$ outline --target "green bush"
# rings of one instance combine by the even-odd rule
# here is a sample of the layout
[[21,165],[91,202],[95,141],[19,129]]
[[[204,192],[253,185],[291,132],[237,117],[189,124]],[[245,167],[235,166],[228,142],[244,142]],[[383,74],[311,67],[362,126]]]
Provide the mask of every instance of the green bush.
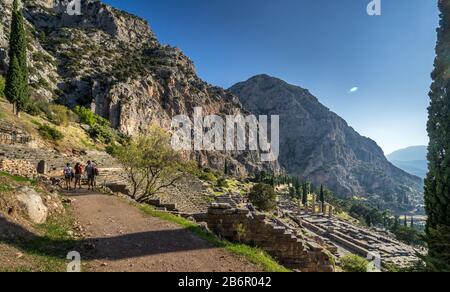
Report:
[[0,98],[4,98],[5,96],[4,92],[5,88],[5,79],[1,74],[0,76]]
[[276,199],[277,196],[272,186],[265,184],[256,184],[251,190],[248,196],[251,203],[259,209],[263,211],[269,211],[274,210],[277,204]]
[[396,227],[391,230],[395,235],[397,239],[410,245],[423,246],[425,246],[425,243],[423,239],[424,235],[425,235],[424,232],[413,228],[401,226]]
[[199,179],[208,182],[216,182],[217,180],[217,176],[209,169],[204,169],[198,176]]
[[115,130],[111,128],[110,122],[106,119],[94,113],[89,109],[81,106],[77,106],[74,111],[78,116],[80,122],[87,125],[91,127],[89,131],[91,138],[96,139],[101,142],[107,144],[113,144],[116,142],[123,144],[127,141],[127,137],[123,136]]
[[74,109],[74,112],[79,116],[81,124],[82,123],[91,126],[95,125],[96,121],[95,114],[90,110],[84,107],[78,106]]
[[39,133],[44,140],[58,141],[64,138],[64,136],[61,132],[54,128],[48,125],[41,125],[38,129]]
[[81,124],[82,123],[88,125],[92,127],[96,125],[102,125],[100,126],[110,127],[110,122],[104,118],[94,113],[89,109],[84,107],[79,106],[75,107],[74,112],[79,116]]
[[110,144],[110,145],[106,147],[105,151],[112,156],[116,156],[119,153],[120,147],[114,144]]
[[222,177],[218,179],[217,182],[217,187],[222,188],[227,188],[229,187],[228,180],[227,182],[226,178]]
[[91,127],[91,128],[89,132],[90,136],[94,139],[96,139],[101,142],[107,144],[114,142],[115,138],[115,134],[111,128],[97,124],[96,124]]
[[45,112],[48,119],[53,123],[60,126],[67,126],[69,122],[70,121],[74,120],[74,117],[72,112],[66,107],[62,105],[52,104],[48,104],[48,108]]
[[41,115],[43,111],[42,111],[40,103],[39,103],[35,101],[30,101],[27,105],[25,112],[33,116],[37,116]]
[[368,271],[369,263],[366,259],[365,259],[356,255],[350,254],[341,258],[341,265],[343,269],[345,272],[354,273],[364,273]]

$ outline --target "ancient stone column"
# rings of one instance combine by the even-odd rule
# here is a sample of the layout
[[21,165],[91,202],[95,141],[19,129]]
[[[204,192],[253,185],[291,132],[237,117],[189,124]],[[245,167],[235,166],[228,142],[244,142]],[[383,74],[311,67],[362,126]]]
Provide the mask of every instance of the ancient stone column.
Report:
[[329,218],[331,219],[333,216],[333,208],[330,204],[329,208],[328,213]]

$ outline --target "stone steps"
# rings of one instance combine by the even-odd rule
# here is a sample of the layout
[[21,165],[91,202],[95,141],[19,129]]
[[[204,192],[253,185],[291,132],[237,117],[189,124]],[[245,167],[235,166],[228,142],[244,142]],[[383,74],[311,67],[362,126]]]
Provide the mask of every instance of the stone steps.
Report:
[[266,215],[258,213],[253,213],[246,209],[240,209],[232,208],[230,204],[215,203],[211,205],[207,213],[193,215],[195,219],[200,222],[206,222],[211,230],[217,234],[231,241],[249,244],[260,247],[275,258],[279,262],[289,268],[298,269],[302,271],[321,272],[329,272],[333,271],[329,256],[322,247],[312,242],[308,242],[297,237],[292,229],[267,221]]

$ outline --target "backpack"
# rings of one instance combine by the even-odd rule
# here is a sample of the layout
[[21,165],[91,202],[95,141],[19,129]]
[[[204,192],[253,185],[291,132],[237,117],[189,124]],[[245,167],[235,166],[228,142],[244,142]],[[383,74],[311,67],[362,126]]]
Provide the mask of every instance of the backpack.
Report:
[[66,167],[64,170],[64,174],[65,178],[72,178],[73,172],[71,168],[70,167]]
[[83,173],[83,168],[80,164],[79,166],[76,166],[75,169],[75,174],[80,175]]

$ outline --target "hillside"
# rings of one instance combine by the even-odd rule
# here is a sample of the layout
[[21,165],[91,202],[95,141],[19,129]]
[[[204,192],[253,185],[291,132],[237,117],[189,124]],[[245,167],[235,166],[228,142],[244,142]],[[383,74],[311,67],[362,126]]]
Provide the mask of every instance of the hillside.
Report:
[[281,151],[280,163],[290,174],[311,180],[316,185],[323,184],[327,186],[340,196],[358,196],[367,197],[391,207],[401,204],[411,205],[423,203],[422,183],[420,179],[397,168],[387,161],[380,147],[373,141],[360,135],[349,126],[344,120],[324,106],[312,95],[305,89],[288,84],[281,80],[265,75],[260,75],[231,87],[230,91],[237,95],[246,109],[257,114],[270,115],[280,115],[280,147]]
[[[32,95],[36,105],[51,101],[62,103],[72,108],[78,105],[86,106],[110,121],[112,126],[125,135],[133,135],[147,128],[153,122],[170,131],[171,119],[178,114],[192,115],[194,107],[202,107],[204,114],[216,114],[223,115],[241,113],[243,110],[236,97],[222,89],[214,87],[201,80],[196,74],[193,62],[178,49],[160,44],[146,21],[130,14],[113,8],[95,0],[84,0],[80,2],[84,10],[82,16],[70,16],[65,13],[65,1],[43,1],[31,0],[24,3],[24,10],[29,36],[30,84],[33,89]],[[238,175],[246,175],[262,169],[277,169],[277,165],[262,165],[257,152],[247,152],[224,153],[218,152],[191,152],[189,157],[198,161],[198,165],[223,170],[226,164],[230,173]],[[5,74],[7,65],[7,56],[9,21],[12,0],[4,0],[0,4],[0,74]]]
[[409,173],[417,176],[421,178],[425,178],[428,170],[427,151],[427,146],[413,146],[404,149],[398,150],[388,155],[387,154],[387,159],[392,163],[401,169]]

